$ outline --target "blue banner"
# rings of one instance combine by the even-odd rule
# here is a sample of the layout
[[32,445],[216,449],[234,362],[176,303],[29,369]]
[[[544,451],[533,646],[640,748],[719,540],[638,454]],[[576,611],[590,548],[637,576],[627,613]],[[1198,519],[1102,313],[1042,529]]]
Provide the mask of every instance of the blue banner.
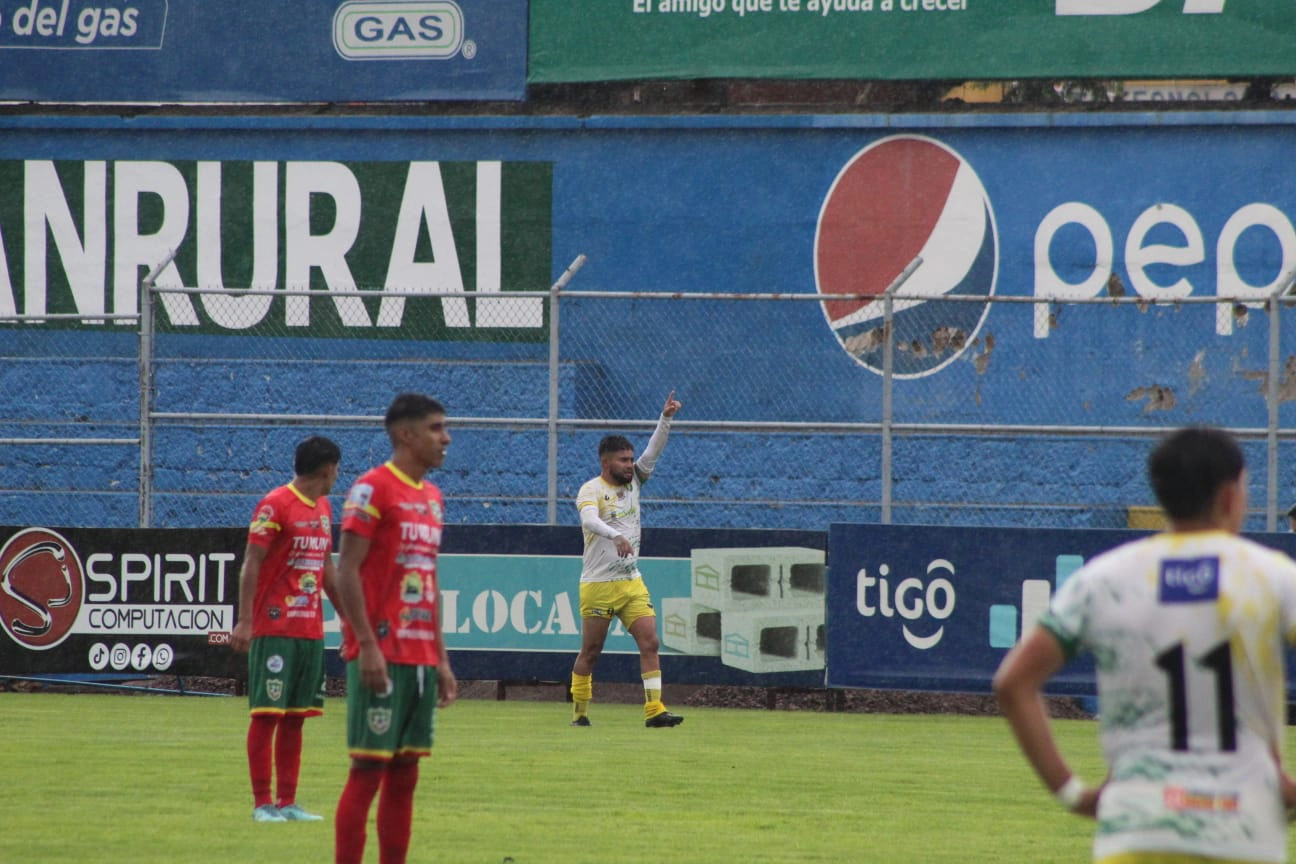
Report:
[[[828,685],[834,687],[989,692],[992,677],[1006,653],[1045,611],[1055,590],[1088,559],[1147,532],[948,528],[845,524],[829,527],[830,567],[827,596]],[[1093,695],[1096,688],[1092,656],[1080,655],[1049,684],[1049,692],[1059,695]],[[1264,534],[1253,538],[1290,555],[1296,550],[1296,534]],[[1289,663],[1289,687],[1294,673]]]
[[329,3],[290,0],[268,3],[241,0],[210,4],[194,0],[135,0],[126,7],[89,0],[0,0],[0,99],[49,102],[375,102],[445,100],[522,100],[526,86],[527,0],[351,0]]

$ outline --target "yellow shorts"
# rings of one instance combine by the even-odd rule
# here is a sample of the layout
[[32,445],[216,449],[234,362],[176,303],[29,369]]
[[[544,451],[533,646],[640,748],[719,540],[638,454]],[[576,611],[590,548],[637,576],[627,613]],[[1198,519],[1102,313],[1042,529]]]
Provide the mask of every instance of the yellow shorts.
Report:
[[1246,862],[1199,856],[1199,855],[1165,852],[1129,852],[1108,856],[1095,860],[1095,864],[1249,864]]
[[579,588],[581,618],[599,618],[606,619],[619,618],[627,629],[638,619],[655,615],[655,610],[651,602],[650,595],[641,577],[630,579],[606,582],[581,582]]

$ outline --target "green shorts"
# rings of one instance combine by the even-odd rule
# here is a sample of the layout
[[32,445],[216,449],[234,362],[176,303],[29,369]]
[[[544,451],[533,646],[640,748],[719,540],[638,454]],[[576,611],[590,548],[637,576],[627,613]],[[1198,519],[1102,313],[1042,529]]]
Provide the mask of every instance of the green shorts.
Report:
[[251,714],[291,714],[305,716],[320,716],[323,712],[325,688],[324,640],[265,636],[253,638],[249,650],[248,698]]
[[430,755],[434,736],[435,712],[438,696],[437,667],[388,663],[387,669],[392,688],[389,695],[379,695],[368,689],[362,681],[357,661],[352,660],[346,664],[347,688],[347,742],[350,755],[354,758],[389,762],[395,756],[411,756],[418,757]]

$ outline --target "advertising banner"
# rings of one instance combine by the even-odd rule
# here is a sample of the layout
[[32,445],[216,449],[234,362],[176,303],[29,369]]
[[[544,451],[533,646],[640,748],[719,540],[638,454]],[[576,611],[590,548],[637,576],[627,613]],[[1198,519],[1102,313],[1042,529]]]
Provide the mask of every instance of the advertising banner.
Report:
[[[301,288],[364,288],[436,295],[469,287],[484,294],[544,287],[549,280],[552,165],[543,162],[459,161],[145,161],[126,163],[57,160],[0,162],[0,228],[6,241],[34,253],[14,257],[11,277],[0,275],[0,284],[46,278],[48,253],[77,248],[76,259],[51,262],[55,291],[29,294],[20,308],[28,315],[62,311],[135,313],[139,275],[176,250],[176,261],[159,274],[160,287],[193,285],[180,274],[192,272],[203,287],[270,289],[286,283]],[[462,297],[435,303],[396,301],[366,304],[353,298],[325,304],[255,295],[231,301],[164,295],[160,328],[187,332],[309,336],[340,328],[357,335],[400,340],[412,332],[454,342],[491,338],[474,324],[513,330],[511,341],[547,341],[540,300],[499,303],[473,321]],[[15,300],[0,287],[0,315],[15,309]],[[101,321],[71,325],[101,331]]]
[[[1006,653],[1047,609],[1053,592],[1089,558],[1143,535],[1139,532],[948,528],[835,524],[829,530],[830,565],[827,606],[828,685],[835,687],[989,692],[992,677]],[[1049,685],[1049,692],[1059,695],[1094,695],[1096,688],[1092,655],[1082,655],[1069,663]],[[1252,538],[1292,555],[1296,549],[1296,535],[1266,534]],[[1291,687],[1296,673],[1289,662],[1288,681]]]
[[[1268,415],[1262,384],[1270,334],[1257,325],[1264,299],[1296,265],[1296,179],[1287,168],[1295,119],[1289,114],[1181,114],[1152,123],[1133,116],[934,118],[616,118],[302,123],[189,120],[181,130],[162,123],[71,120],[42,128],[11,120],[0,129],[0,314],[25,314],[25,341],[71,325],[37,317],[44,313],[135,313],[140,278],[176,248],[157,285],[312,286],[317,299],[162,297],[157,328],[245,335],[248,356],[264,356],[263,334],[396,339],[432,332],[450,357],[462,341],[481,341],[485,360],[501,320],[543,360],[549,336],[539,299],[527,299],[493,319],[437,298],[442,291],[542,290],[580,253],[589,257],[572,289],[843,295],[841,299],[781,304],[772,329],[767,305],[567,302],[562,329],[568,341],[618,330],[628,335],[594,357],[565,346],[563,360],[597,360],[597,372],[636,413],[661,401],[661,382],[688,382],[690,420],[877,421],[881,403],[881,294],[914,258],[922,259],[895,307],[897,422],[1128,425],[1198,422],[1263,428]],[[416,288],[429,296],[397,305],[330,298],[358,286],[375,293]],[[490,391],[442,394],[487,416],[509,416]],[[1066,306],[1066,301],[1116,296],[1162,302],[1160,306]],[[1173,306],[1165,301],[1241,298],[1242,303]],[[1034,304],[990,302],[999,297],[1045,301]]]
[[[230,651],[228,639],[236,621],[239,572],[246,530],[115,530],[30,527],[0,529],[0,676],[109,675],[142,678],[173,674],[244,678],[247,659]],[[657,609],[665,672],[677,683],[724,683],[762,686],[823,685],[824,554],[822,532],[661,530],[651,532],[652,555],[639,563]],[[443,631],[460,677],[494,680],[564,680],[580,647],[579,583],[582,539],[578,527],[504,526],[453,526],[439,559]],[[619,622],[608,636],[600,680],[639,680],[638,648]],[[325,597],[325,641],[330,675],[342,675],[340,619]],[[740,570],[707,567],[719,553],[733,558]]]
[[540,83],[650,78],[921,79],[1002,79],[1044,77],[1174,77],[1248,75],[1291,75],[1296,65],[1286,48],[1296,34],[1296,7],[1267,0],[869,0],[617,0],[613,2],[532,0],[529,81]]
[[126,5],[88,0],[0,0],[0,99],[9,101],[154,103],[295,102],[379,102],[440,100],[523,99],[525,87],[527,0],[349,0],[334,2],[227,0],[218,4],[193,0],[134,0]]
[[234,675],[241,666],[227,646],[237,611],[238,569],[247,532],[233,529],[149,531],[29,527],[0,529],[0,675],[34,675],[71,673],[149,677],[160,675]]

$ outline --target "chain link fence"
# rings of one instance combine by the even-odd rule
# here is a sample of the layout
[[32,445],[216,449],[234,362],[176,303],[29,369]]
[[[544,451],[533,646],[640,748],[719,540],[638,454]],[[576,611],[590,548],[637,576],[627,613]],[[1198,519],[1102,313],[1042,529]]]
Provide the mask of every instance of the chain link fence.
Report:
[[57,314],[21,316],[0,312],[0,443],[0,508],[6,524],[46,523],[61,524],[72,500],[101,524],[135,524],[139,516],[140,462],[140,350],[138,316]]
[[[413,389],[442,399],[452,419],[451,455],[437,477],[454,523],[576,523],[573,495],[597,469],[597,441],[611,431],[642,446],[669,391],[685,402],[654,483],[645,492],[651,525],[819,529],[834,521],[1104,528],[1134,526],[1154,505],[1142,474],[1148,446],[1163,431],[1190,422],[1231,428],[1244,442],[1252,478],[1252,530],[1274,529],[1291,493],[1284,468],[1294,460],[1289,403],[1296,399],[1295,318],[1285,297],[1061,300],[1020,297],[906,296],[902,285],[882,297],[576,291],[564,287],[576,263],[551,290],[483,296],[474,292],[382,289],[214,290],[148,285],[139,317],[59,321],[0,316],[0,352],[9,399],[1,417],[4,522],[177,527],[244,524],[261,494],[291,478],[294,444],[308,434],[328,434],[344,449],[341,487],[390,455],[381,417],[394,394]],[[95,498],[94,507],[68,507],[68,496]]]

